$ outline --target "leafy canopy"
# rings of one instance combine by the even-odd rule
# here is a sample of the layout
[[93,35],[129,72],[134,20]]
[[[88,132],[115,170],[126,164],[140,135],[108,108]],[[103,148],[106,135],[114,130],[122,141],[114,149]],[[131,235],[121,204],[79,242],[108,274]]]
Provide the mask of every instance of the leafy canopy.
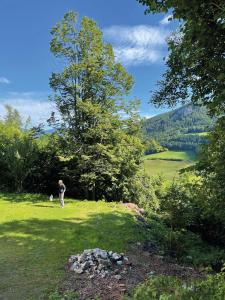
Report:
[[[99,199],[104,197],[111,200],[120,200],[131,197],[131,182],[135,181],[135,177],[140,166],[142,153],[142,145],[140,137],[140,120],[136,112],[136,103],[128,103],[123,99],[129,92],[134,81],[121,64],[116,62],[112,46],[103,42],[102,33],[94,21],[85,16],[78,25],[77,13],[69,12],[63,18],[52,30],[51,52],[61,60],[61,68],[58,73],[53,73],[50,79],[50,85],[54,92],[54,100],[61,116],[58,126],[62,151],[64,156],[70,157],[68,164],[67,180],[75,182],[81,187],[82,193],[86,198]],[[128,117],[124,120],[120,115],[123,110]]]
[[219,115],[225,111],[225,104],[224,100],[225,96],[225,2],[218,0],[204,1],[206,0],[137,0],[141,3],[147,6],[146,13],[171,12],[174,19],[182,20],[179,31],[168,40],[168,44],[170,52],[166,63],[167,69],[163,76],[163,80],[158,83],[159,88],[153,95],[152,102],[157,105],[165,104],[174,105],[179,101],[191,101],[195,104],[201,104],[206,105],[212,115]]

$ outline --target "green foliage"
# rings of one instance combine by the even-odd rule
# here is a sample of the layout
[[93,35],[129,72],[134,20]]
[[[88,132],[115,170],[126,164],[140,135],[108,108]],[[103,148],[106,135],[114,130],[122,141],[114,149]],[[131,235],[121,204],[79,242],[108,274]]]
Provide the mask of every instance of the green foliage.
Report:
[[225,83],[224,79],[225,69],[224,51],[225,29],[224,19],[225,13],[225,5],[224,1],[216,1],[194,0],[186,0],[182,1],[176,0],[137,0],[141,3],[148,6],[146,13],[154,12],[153,13],[172,11],[172,18],[183,21],[179,28],[179,32],[170,38],[168,42],[170,53],[166,62],[167,68],[163,79],[159,84],[159,89],[153,96],[152,102],[158,105],[163,104],[173,105],[180,101],[187,101],[191,92],[191,99],[193,103],[205,105],[213,115],[219,115],[224,112],[224,93]]
[[210,141],[209,145],[205,146],[201,154],[199,162],[196,169],[198,176],[199,174],[202,178],[204,188],[201,191],[201,200],[204,206],[205,214],[209,216],[213,215],[225,224],[225,206],[224,208],[225,183],[224,179],[225,173],[225,163],[224,165],[225,157],[225,119],[224,117],[219,120],[215,129],[213,133],[209,137]]
[[168,219],[169,225],[173,228],[185,228],[190,226],[196,223],[201,214],[201,210],[198,203],[198,197],[193,187],[198,184],[197,179],[195,179],[195,183],[193,177],[190,182],[185,178],[184,179],[180,178],[181,179],[173,181],[167,190],[166,194],[161,199],[161,210],[168,214]]
[[128,201],[132,200],[132,202],[137,203],[139,207],[140,207],[144,208],[145,212],[150,212],[157,211],[159,207],[159,202],[158,195],[159,197],[159,192],[162,193],[163,188],[163,184],[160,178],[152,178],[148,176],[144,173],[142,169],[137,173],[136,179],[135,177],[132,183],[131,182],[131,187],[130,189],[133,197],[129,199],[128,197],[127,201]]
[[79,294],[73,291],[67,291],[64,293],[60,292],[57,288],[55,291],[48,293],[47,298],[49,300],[79,300]]
[[15,190],[19,192],[23,190],[24,181],[31,173],[33,168],[33,164],[37,157],[37,147],[30,137],[25,135],[18,138],[11,139],[3,142],[0,151],[0,165],[2,166],[1,170],[2,184],[6,184],[10,182],[12,190]]
[[[216,271],[220,271],[222,265],[225,260],[225,249],[215,246],[219,236],[221,240],[224,236],[224,232],[214,220],[207,220],[204,216],[204,208],[202,204],[199,200],[199,191],[202,187],[200,178],[187,174],[169,184],[161,178],[157,178],[151,182],[151,191],[157,201],[155,207],[148,208],[148,203],[145,199],[138,204],[145,208],[148,214],[147,221],[149,229],[145,238],[154,243],[160,251],[166,255],[176,258],[179,262],[191,264],[196,266],[209,267]],[[153,214],[154,210],[157,214]]]
[[5,187],[15,191],[22,191],[25,179],[30,175],[32,171],[33,163],[37,157],[37,147],[32,136],[30,132],[22,129],[22,124],[20,116],[18,112],[8,105],[6,107],[7,113],[4,121],[0,121],[0,172],[2,180],[1,181],[1,188]]
[[[212,243],[216,244],[224,245],[224,239],[225,235],[224,226],[225,222],[224,205],[224,163],[225,159],[224,154],[225,139],[224,102],[225,81],[224,80],[225,68],[224,51],[225,29],[224,19],[225,13],[225,1],[212,1],[210,2],[202,0],[197,1],[193,0],[189,1],[167,0],[137,0],[142,4],[147,5],[147,13],[169,12],[172,13],[172,18],[182,20],[179,31],[171,36],[168,42],[170,52],[166,63],[167,69],[163,76],[163,80],[159,82],[159,88],[153,95],[151,101],[158,106],[165,104],[171,106],[175,105],[180,102],[184,103],[190,101],[195,104],[204,106],[212,116],[218,117],[214,131],[209,137],[209,144],[203,147],[203,154],[197,167],[197,174],[200,175],[201,183],[198,187],[193,185],[192,194],[195,196],[191,198],[185,191],[179,193],[179,188],[172,191],[177,193],[169,204],[169,197],[167,200],[165,209],[169,211],[172,224],[179,226],[190,226],[192,231],[199,232],[204,239]],[[181,145],[183,142],[194,138],[189,135],[185,137],[176,135],[174,142],[176,147]],[[177,208],[177,215],[180,213],[184,220],[183,224],[179,224],[179,220],[174,215]],[[195,212],[200,220],[197,223]],[[195,137],[195,141],[202,136]],[[195,220],[192,225],[192,216]],[[164,146],[166,146],[161,141],[158,141]],[[172,193],[168,196],[172,197]]]
[[[126,71],[121,64],[116,64],[112,46],[103,42],[102,33],[95,22],[85,17],[81,21],[80,26],[77,25],[77,15],[73,12],[68,12],[64,17],[52,30],[51,52],[57,57],[62,58],[65,68],[59,73],[53,73],[50,79],[50,85],[55,93],[53,98],[60,113],[62,121],[58,129],[62,153],[64,157],[70,157],[65,170],[69,171],[71,177],[75,180],[71,185],[79,184],[82,196],[88,199],[128,200],[132,201],[136,196],[130,190],[140,166],[143,149],[141,141],[140,128],[140,117],[134,112],[138,109],[136,101],[127,103],[123,100],[123,96],[129,92],[133,83],[132,77]],[[123,110],[129,118],[124,120],[120,115]],[[64,173],[64,177],[68,176]]]
[[55,190],[57,190],[56,184],[58,180],[60,171],[62,170],[63,165],[59,160],[57,156],[57,150],[55,149],[56,141],[54,135],[50,136],[42,135],[36,135],[35,128],[27,129],[21,121],[19,113],[10,106],[6,106],[7,112],[5,119],[0,122],[0,171],[1,181],[0,186],[1,190],[15,191],[19,192],[24,191],[51,193]]
[[53,73],[50,79],[50,85],[55,93],[53,100],[55,101],[62,118],[61,130],[65,129],[65,136],[64,141],[68,148],[68,151],[73,155],[80,147],[85,148],[85,138],[84,134],[86,129],[95,127],[96,123],[95,119],[91,118],[94,114],[100,113],[103,111],[115,113],[122,107],[116,105],[116,101],[131,90],[133,82],[132,77],[126,72],[122,65],[115,62],[112,46],[103,42],[102,33],[94,21],[85,17],[81,21],[80,28],[77,28],[77,15],[73,11],[65,14],[63,20],[56,25],[52,31],[51,51],[57,57],[62,58],[65,67],[61,73]]
[[167,150],[167,149],[163,147],[154,139],[148,139],[145,143],[145,150],[146,148],[145,152],[146,156],[148,154],[159,153]]
[[18,128],[20,130],[22,127],[22,123],[21,116],[20,116],[18,111],[9,105],[5,105],[6,114],[4,122],[7,127],[11,127]]
[[204,280],[200,280],[193,282],[185,282],[175,277],[169,276],[160,276],[154,277],[150,279],[143,284],[136,288],[133,297],[130,298],[133,300],[191,300],[221,300],[225,298],[225,291],[224,274],[219,274],[214,276],[210,276]]

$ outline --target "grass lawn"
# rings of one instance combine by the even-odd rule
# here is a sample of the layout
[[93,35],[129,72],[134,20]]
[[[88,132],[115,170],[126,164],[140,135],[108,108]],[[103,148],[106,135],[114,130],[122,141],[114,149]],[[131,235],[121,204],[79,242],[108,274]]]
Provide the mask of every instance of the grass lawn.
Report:
[[113,203],[65,200],[65,209],[60,209],[58,201],[50,202],[42,196],[26,194],[0,194],[0,209],[1,213],[0,226],[0,299],[14,300],[33,299],[42,299],[46,290],[53,286],[63,278],[64,274],[64,267],[69,255],[79,253],[85,249],[98,247],[115,251],[125,251],[127,242],[139,240],[142,238],[137,224],[132,214],[125,209],[122,205]]
[[166,151],[164,152],[147,155],[146,154],[145,159],[149,160],[152,159],[169,159],[173,160],[174,159],[186,161],[193,161],[195,158],[195,153],[192,151]]
[[146,173],[151,176],[162,175],[166,178],[166,179],[171,180],[175,177],[178,176],[178,173],[180,169],[187,167],[191,165],[192,164],[186,161],[176,161],[164,160],[160,160],[156,159],[158,160],[145,160],[144,163],[144,168]]

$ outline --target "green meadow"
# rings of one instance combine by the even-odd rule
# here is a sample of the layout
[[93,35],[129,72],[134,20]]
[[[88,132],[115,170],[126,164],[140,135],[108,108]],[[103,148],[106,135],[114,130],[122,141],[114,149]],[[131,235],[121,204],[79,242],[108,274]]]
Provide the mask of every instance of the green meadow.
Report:
[[76,201],[66,199],[65,209],[60,209],[58,201],[50,202],[42,196],[27,194],[0,194],[0,208],[1,212],[0,227],[0,299],[42,299],[49,288],[54,287],[64,276],[65,265],[70,255],[81,252],[85,249],[98,247],[104,249],[109,249],[115,251],[126,251],[126,246],[128,241],[135,241],[141,239],[141,234],[133,214],[125,209],[121,204],[89,201]]
[[191,135],[194,136],[192,135],[201,136],[208,136],[209,134],[209,132],[194,132],[196,133],[190,133],[184,135],[186,136]]
[[162,159],[175,160],[192,161],[195,159],[195,153],[192,151],[165,151],[163,152],[147,155],[146,154],[145,159]]
[[187,167],[193,164],[195,159],[195,155],[194,152],[190,151],[167,151],[163,152],[144,156],[144,169],[146,173],[147,174],[151,176],[161,175],[165,177],[166,179],[171,180],[179,175],[179,171],[182,169]]

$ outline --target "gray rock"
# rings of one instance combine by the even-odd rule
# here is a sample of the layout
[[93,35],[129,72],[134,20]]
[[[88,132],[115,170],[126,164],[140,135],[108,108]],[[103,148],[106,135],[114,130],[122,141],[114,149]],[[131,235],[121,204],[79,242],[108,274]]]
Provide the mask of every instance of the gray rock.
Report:
[[74,269],[75,273],[80,274],[81,274],[85,271],[81,268],[77,269]]
[[[72,255],[69,257],[70,269],[71,270],[78,274],[87,273],[90,279],[94,278],[96,274],[103,278],[107,276],[114,276],[117,280],[121,280],[121,274],[125,274],[131,264],[128,259],[123,253],[119,254],[112,251],[108,251],[97,248],[91,249],[84,250],[82,254]],[[114,271],[114,269],[117,264],[117,267]]]
[[103,259],[107,259],[108,257],[108,255],[107,251],[103,250],[99,253],[99,256]]
[[94,260],[89,260],[90,266],[94,266],[95,265],[93,261]]
[[107,267],[111,265],[111,264],[110,260],[106,259],[100,259],[98,260],[99,264],[100,264]]
[[94,248],[96,249],[93,249],[92,253],[95,258],[96,256],[96,258],[100,256],[102,250],[98,248]]
[[78,268],[79,264],[76,262],[75,262],[71,265],[70,270],[74,270],[74,269]]
[[122,257],[120,256],[116,253],[113,253],[112,258],[115,262],[116,261],[120,259]]
[[74,262],[78,260],[78,257],[76,255],[72,255],[69,259],[69,262]]
[[104,265],[100,264],[98,267],[98,270],[102,271],[100,270],[104,269]]
[[81,266],[82,270],[84,270],[84,271],[88,269],[90,267],[90,263],[91,262],[88,261],[84,262]]

